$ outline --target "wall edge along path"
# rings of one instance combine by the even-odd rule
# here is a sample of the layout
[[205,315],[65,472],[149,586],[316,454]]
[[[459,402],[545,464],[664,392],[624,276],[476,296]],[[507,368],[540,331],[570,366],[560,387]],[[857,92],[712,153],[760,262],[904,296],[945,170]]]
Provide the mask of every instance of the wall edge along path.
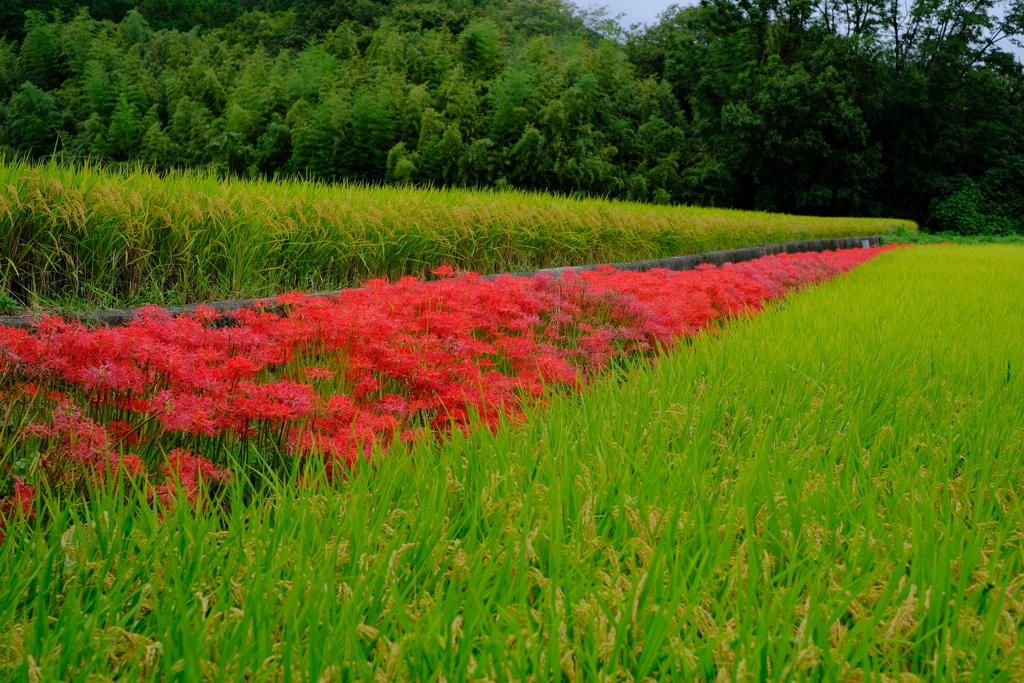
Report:
[[[528,277],[539,274],[559,275],[569,269],[579,272],[592,271],[606,265],[625,271],[643,272],[659,268],[675,271],[691,270],[702,264],[722,265],[753,260],[766,256],[783,253],[798,253],[832,251],[846,249],[876,247],[880,245],[879,235],[872,236],[822,239],[797,241],[745,248],[735,249],[624,263],[594,264],[509,273],[517,277]],[[75,320],[87,324],[106,326],[117,326],[127,324],[140,312],[142,308],[127,308],[102,311],[64,314],[65,320]],[[276,297],[267,298],[208,302],[177,307],[163,307],[164,311],[173,316],[193,313],[201,306],[226,314],[238,309],[258,305],[274,305]],[[0,316],[0,325],[9,327],[32,328],[42,320],[38,315]],[[323,297],[336,296],[344,289],[330,292],[312,293],[309,297]],[[493,280],[503,274],[489,274],[481,277]]]

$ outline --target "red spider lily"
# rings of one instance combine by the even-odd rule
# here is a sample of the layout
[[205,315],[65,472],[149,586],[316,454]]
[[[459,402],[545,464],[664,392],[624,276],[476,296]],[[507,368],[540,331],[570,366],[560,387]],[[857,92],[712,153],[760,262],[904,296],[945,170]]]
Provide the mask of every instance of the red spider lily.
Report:
[[34,503],[35,493],[35,486],[25,484],[22,479],[15,477],[13,495],[4,499],[0,499],[0,544],[5,539],[4,530],[11,522],[19,518],[31,521],[35,515]]
[[167,509],[172,509],[179,498],[183,498],[192,504],[197,504],[202,484],[220,483],[225,484],[230,481],[230,472],[225,469],[219,469],[210,461],[189,451],[182,449],[174,449],[167,455],[167,464],[162,469],[167,481],[164,484],[156,487],[151,494]]
[[[330,471],[342,473],[370,455],[372,446],[419,438],[438,430],[467,429],[474,416],[493,429],[502,419],[521,420],[524,401],[554,387],[579,388],[617,356],[648,354],[715,327],[726,318],[752,314],[791,291],[833,277],[881,253],[887,248],[771,256],[743,263],[678,272],[656,270],[640,273],[604,267],[588,272],[488,280],[444,266],[433,271],[441,280],[429,283],[406,277],[392,284],[379,279],[329,298],[293,293],[277,298],[283,316],[264,307],[237,311],[230,326],[212,325],[223,316],[212,308],[176,318],[149,306],[130,325],[113,329],[94,329],[48,317],[33,332],[0,328],[0,374],[10,385],[4,390],[33,401],[36,418],[22,436],[41,440],[42,470],[58,478],[143,473],[142,460],[130,452],[161,452],[160,439],[173,434],[226,440],[252,439],[296,457],[322,456]],[[151,495],[166,504],[181,497],[194,502],[201,481],[221,481],[229,475],[196,453],[175,449],[167,465],[153,474],[167,478]]]

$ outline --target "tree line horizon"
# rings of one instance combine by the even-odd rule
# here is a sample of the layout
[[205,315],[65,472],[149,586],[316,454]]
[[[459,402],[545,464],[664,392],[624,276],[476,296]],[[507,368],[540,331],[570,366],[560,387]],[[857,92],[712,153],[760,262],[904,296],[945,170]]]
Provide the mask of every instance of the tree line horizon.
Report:
[[582,10],[564,0],[10,0],[0,13],[0,156],[97,161],[114,168],[140,164],[157,171],[193,167],[241,178],[298,176],[330,182],[518,189],[666,204],[685,204],[825,216],[880,216],[915,220],[926,230],[979,234],[1024,233],[1024,67],[1006,48],[1024,31],[1024,0],[915,0],[905,7],[878,0],[705,0],[693,7],[670,6],[655,25],[624,29],[599,10]]

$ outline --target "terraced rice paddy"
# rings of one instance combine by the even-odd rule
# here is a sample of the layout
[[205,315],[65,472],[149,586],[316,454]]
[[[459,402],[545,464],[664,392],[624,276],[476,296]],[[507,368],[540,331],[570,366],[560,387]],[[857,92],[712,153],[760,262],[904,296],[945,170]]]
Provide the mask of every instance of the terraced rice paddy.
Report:
[[136,475],[158,475],[169,466],[176,471],[210,460],[220,465],[268,459],[280,462],[307,456],[323,459],[330,471],[349,468],[398,439],[407,441],[522,417],[521,406],[555,389],[578,390],[615,363],[656,354],[735,316],[753,313],[792,290],[829,279],[881,253],[883,249],[854,249],[831,253],[783,254],[719,268],[704,266],[692,272],[618,272],[609,267],[575,276],[483,279],[470,272],[455,277],[450,268],[436,271],[445,281],[427,283],[408,278],[391,285],[380,280],[330,298],[284,294],[285,314],[247,308],[225,318],[209,307],[174,319],[152,307],[124,328],[91,328],[46,317],[35,330],[0,328],[0,389],[7,405],[3,427],[11,430],[4,459],[17,463],[8,476],[36,474],[49,485],[75,491],[91,480],[119,476],[122,468]]
[[139,487],[107,485],[76,502],[55,493],[39,499],[32,522],[18,517],[0,551],[0,668],[6,678],[22,681],[67,678],[166,680],[837,680],[842,681],[1019,680],[1024,674],[1018,631],[1024,620],[1024,511],[1019,494],[1024,454],[1024,334],[1024,252],[1012,246],[934,247],[891,250],[830,283],[821,284],[675,347],[653,362],[621,362],[581,393],[554,392],[541,405],[526,404],[517,423],[455,431],[445,441],[399,440],[341,478],[319,468],[273,469],[248,461],[227,484],[203,478],[217,494],[206,504],[160,507]]
[[85,307],[183,303],[269,296],[290,290],[331,291],[376,277],[425,276],[442,264],[488,274],[561,266],[632,261],[805,239],[876,235],[897,226],[917,230],[910,220],[825,218],[563,198],[528,193],[335,186],[290,181],[242,182],[194,172],[114,174],[94,168],[0,163],[0,314],[6,298],[29,307]]

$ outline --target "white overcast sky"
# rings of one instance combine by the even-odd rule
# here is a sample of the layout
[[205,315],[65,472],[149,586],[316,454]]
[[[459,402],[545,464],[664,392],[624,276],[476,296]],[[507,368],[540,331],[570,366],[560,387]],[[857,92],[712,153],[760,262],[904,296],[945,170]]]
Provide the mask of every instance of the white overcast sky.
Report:
[[[656,23],[658,15],[673,3],[659,0],[596,0],[592,2],[587,0],[576,0],[576,4],[583,8],[603,6],[607,8],[609,17],[613,18],[620,14],[627,15],[620,19],[620,24],[627,28],[633,23],[650,24]],[[687,2],[679,2],[680,5],[695,4]]]
[[[668,0],[575,0],[577,5],[584,8],[606,7],[609,18],[614,18],[620,14],[626,15],[619,19],[619,23],[626,28],[633,24],[653,24],[657,22],[658,15],[671,5],[676,4],[683,6],[697,3],[691,1],[683,0],[672,2]],[[1007,40],[1000,42],[1000,48],[1016,54],[1018,59],[1024,62],[1024,51],[1016,47]]]

